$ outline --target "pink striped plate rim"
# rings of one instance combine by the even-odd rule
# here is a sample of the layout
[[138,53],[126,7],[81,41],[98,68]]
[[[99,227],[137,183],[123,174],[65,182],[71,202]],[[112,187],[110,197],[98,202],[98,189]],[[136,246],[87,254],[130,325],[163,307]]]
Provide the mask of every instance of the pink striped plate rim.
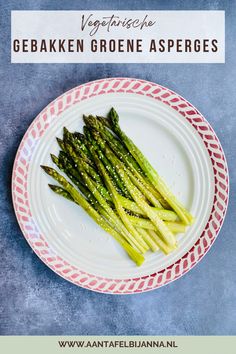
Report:
[[[174,92],[158,84],[139,79],[127,78],[108,78],[87,83],[74,88],[63,94],[51,103],[36,117],[26,132],[18,149],[13,167],[12,184],[12,197],[16,216],[23,234],[30,246],[43,262],[55,272],[67,280],[77,285],[97,292],[115,294],[128,294],[144,292],[158,288],[179,278],[196,265],[207,252],[218,235],[224,219],[227,208],[229,189],[229,180],[227,164],[222,147],[213,129],[196,108],[183,98]],[[50,126],[50,121],[56,117],[60,118],[60,114],[73,105],[97,95],[106,95],[110,93],[129,93],[146,96],[160,101],[180,113],[195,129],[203,141],[211,161],[215,180],[213,205],[209,219],[204,230],[192,248],[180,259],[170,266],[155,273],[145,276],[121,280],[95,276],[75,267],[57,255],[52,256],[44,236],[35,230],[33,219],[29,204],[27,187],[29,182],[28,171],[32,155],[37,146],[37,142]]]

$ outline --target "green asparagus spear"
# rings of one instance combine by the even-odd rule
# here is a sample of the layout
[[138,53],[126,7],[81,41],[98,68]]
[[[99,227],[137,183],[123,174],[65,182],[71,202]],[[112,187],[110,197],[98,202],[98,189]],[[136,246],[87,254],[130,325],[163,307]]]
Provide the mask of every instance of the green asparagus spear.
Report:
[[122,222],[107,202],[105,198],[100,194],[95,183],[94,183],[86,172],[83,168],[81,164],[78,167],[78,168],[84,180],[85,184],[100,204],[106,211],[109,215],[110,214],[115,221],[122,233],[124,237],[126,237],[128,242],[129,242],[133,245],[135,245],[138,250],[143,253],[147,251],[147,245],[143,242],[139,240],[129,232],[123,224]]
[[122,161],[127,164],[127,165],[138,179],[142,182],[145,186],[162,205],[165,208],[169,209],[169,205],[166,201],[161,195],[152,185],[146,177],[144,173],[136,161],[133,157],[128,151],[126,147],[122,143],[122,142],[117,139],[106,127],[112,128],[109,120],[103,117],[96,117],[90,116],[88,117],[84,116],[84,120],[87,125],[95,129],[95,131],[99,132],[104,141],[108,142],[108,143],[112,149],[117,155],[120,159]]
[[[70,180],[72,175],[80,184],[84,183],[81,175],[78,170],[74,167],[72,165],[66,153],[60,151],[59,156],[59,161],[61,165],[62,166],[63,166],[63,172],[64,172],[69,176]],[[138,214],[143,214],[143,212],[136,203],[120,195],[118,197],[122,206],[126,209]],[[177,220],[177,216],[175,212],[168,210],[163,210],[165,209],[160,210],[156,208],[153,208],[158,215],[162,220],[173,221]],[[98,190],[107,201],[111,201],[111,197],[110,194],[104,186],[99,184],[96,184]],[[55,159],[56,157],[55,156],[53,161],[55,164]],[[62,170],[62,167],[58,167]],[[75,180],[73,183],[76,184]],[[83,193],[84,195],[84,191],[82,191]],[[81,189],[81,187],[78,188]]]
[[[152,230],[156,230],[156,229],[152,222],[148,219],[146,219],[130,215],[128,215],[128,218],[132,224],[140,228],[142,228]],[[178,222],[164,222],[173,233],[182,233],[186,231],[186,227],[185,224]]]
[[136,161],[123,144],[104,126],[100,120],[95,117],[90,115],[91,116],[83,116],[84,121],[87,126],[99,132],[104,140],[105,141],[107,141],[112,144],[112,146],[120,152],[119,154],[119,158],[123,161],[124,158],[127,158],[130,162],[136,169],[142,173],[142,171],[140,167]]
[[64,131],[63,138],[63,144],[62,146],[61,139],[57,138],[58,143],[62,150],[68,153],[69,156],[68,150],[68,146],[70,146],[78,157],[79,155],[83,160],[85,162],[89,165],[93,167],[94,167],[94,164],[89,155],[85,152],[83,148],[82,148],[76,143],[72,133],[70,133],[64,126],[63,133]]
[[[66,165],[66,162],[65,164],[66,158],[64,153],[61,157],[61,159],[56,157],[55,155],[51,154],[52,161],[55,163],[58,168],[68,176],[75,186],[79,188],[79,189],[87,199],[95,208],[97,211],[98,207],[98,203],[96,199],[95,199],[90,191],[83,183],[82,177],[80,175],[76,169],[75,171],[72,167],[71,169],[68,160]],[[57,194],[60,194],[65,197],[67,197],[62,194],[68,193],[64,190],[63,192],[61,187],[57,187],[61,189],[57,189]],[[54,187],[54,191],[55,191],[56,187],[55,185]],[[62,161],[60,160],[63,159]],[[50,187],[52,190],[51,186]]]
[[[130,175],[123,164],[116,157],[111,150],[107,147],[105,147],[106,156],[110,159],[120,174],[123,173],[123,180],[132,196],[135,200],[135,195],[136,197],[136,204],[140,203],[139,206],[148,216],[152,221],[157,228],[157,229],[161,234],[164,238],[167,243],[169,243],[169,246],[174,246],[175,244],[175,240],[172,234],[168,229],[163,222],[156,213],[153,213],[153,211],[143,198],[141,193],[137,187],[136,188],[137,184],[135,182],[132,175]],[[138,184],[139,188],[141,184]],[[131,190],[133,190],[133,195],[131,191]],[[133,181],[133,186],[132,184]],[[129,183],[129,188],[128,186]],[[143,207],[140,206],[142,205]]]
[[[99,149],[99,147],[97,143],[90,134],[88,145],[89,146],[91,151],[94,152],[95,149],[97,153],[99,158],[102,162],[110,175],[112,178],[115,186],[118,192],[122,194],[123,196],[127,198],[132,199],[132,196],[131,198],[130,194],[117,173],[114,167],[106,157],[103,153],[101,149]],[[87,133],[88,131],[90,129],[87,129]]]
[[122,206],[119,200],[117,191],[115,189],[113,184],[102,163],[96,155],[94,155],[94,159],[97,166],[103,176],[108,189],[112,195],[113,197],[113,201],[116,208],[117,212],[127,229],[139,242],[139,243],[143,245],[143,247],[146,247],[147,245],[140,236],[136,229],[135,229],[130,221],[129,222],[128,216]]
[[[156,242],[156,238],[153,238],[153,235],[149,236],[149,231],[145,230],[146,229],[141,226],[138,226],[136,229],[153,252],[156,252],[159,248],[159,247]],[[63,188],[62,187],[49,184],[49,186],[56,194],[60,195],[69,200],[75,202],[69,193]],[[109,222],[115,229],[116,227],[115,222],[105,210],[99,206],[98,210]],[[159,239],[158,242],[159,244]]]
[[[125,209],[129,210],[137,214],[139,214],[143,215],[143,210],[138,206],[136,202],[131,201],[121,196],[119,196],[120,201],[122,205]],[[160,209],[152,207],[152,210],[156,212],[159,217],[163,220],[170,221],[176,221],[177,219],[177,214],[174,212],[170,210]]]
[[48,184],[49,188],[57,194],[64,197],[65,198],[69,200],[74,202],[74,200],[70,194],[70,193],[65,190],[65,189],[61,187],[56,185]]
[[64,145],[64,141],[61,139],[57,137],[56,139],[58,144],[61,149],[61,150],[65,152],[66,150]]
[[157,252],[155,251],[159,250],[159,247],[153,238],[149,235],[148,231],[143,228],[139,227],[136,227],[137,232],[141,235],[144,240],[153,252]]
[[96,117],[99,121],[104,126],[110,129],[111,131],[112,129],[111,125],[109,121],[106,117],[102,116],[98,116],[98,114]]
[[[142,193],[155,207],[162,208],[162,206],[159,201],[149,190],[144,181],[144,185],[140,180],[140,179],[135,176],[134,171],[131,172],[130,170],[126,168],[124,164],[118,160],[118,159],[115,155],[109,148],[110,147],[106,147],[107,151],[109,151],[112,156],[113,154],[114,162],[117,162],[123,165],[123,167],[126,171],[126,172],[133,183]],[[142,178],[141,175],[140,177]]]
[[77,132],[73,133],[69,132],[69,131],[65,126],[63,129],[63,140],[71,143],[77,153],[82,154],[82,157],[87,156],[88,162],[89,160],[91,164],[92,162],[92,155],[85,143],[85,138],[83,135],[83,134]]
[[[135,247],[142,252],[144,252],[148,249],[141,239],[141,244],[143,243],[143,248],[141,245],[137,245],[136,241],[134,241],[132,235],[127,232],[124,227],[115,214],[111,208],[102,197],[96,189],[96,186],[85,172],[82,172],[82,177],[85,181],[86,185],[88,185],[88,188],[81,183],[80,180],[76,179],[69,172],[68,174],[65,166],[65,169],[61,163],[60,165],[59,159],[55,155],[51,154],[52,160],[62,171],[66,173],[71,180],[82,192],[86,197],[90,203],[94,206],[97,211],[108,219],[112,225],[118,227],[118,231],[125,234],[125,236],[130,243]],[[64,196],[61,190],[58,189],[57,192]],[[55,192],[55,186],[54,189]],[[82,171],[84,170],[79,170]]]
[[[114,229],[119,232],[119,227],[117,228],[116,222],[111,215],[106,212],[100,205],[99,203],[94,202],[93,197],[89,196],[89,201],[99,213],[100,214],[105,217],[105,218]],[[77,204],[70,194],[63,188],[59,186],[49,184],[49,187],[57,194],[64,197],[65,198],[76,203]],[[154,251],[158,249],[157,244],[155,247],[155,243],[152,239],[148,234],[146,230],[139,230],[141,235],[143,236],[144,235],[146,237],[143,237],[145,242],[149,245],[151,244],[150,248]],[[92,204],[91,202],[92,199]]]
[[162,239],[160,236],[159,232],[155,230],[156,231],[148,229],[147,231],[149,235],[158,246],[163,253],[167,255],[174,250],[172,249],[174,248],[167,246],[167,245]]
[[[176,244],[176,241],[173,234],[155,212],[146,202],[143,198],[143,196],[136,186],[132,183],[125,170],[121,164],[116,162],[114,164],[116,168],[116,169],[126,186],[134,200],[143,211],[151,220],[167,244],[170,248],[174,248]],[[106,155],[111,162],[114,162],[113,156],[111,155],[109,151],[106,150]]]
[[64,145],[68,154],[73,160],[75,164],[76,168],[80,173],[81,175],[83,171],[85,171],[93,178],[96,183],[100,194],[107,200],[111,200],[109,193],[103,185],[100,177],[93,168],[92,166],[91,166],[79,156],[76,154],[72,146],[66,142]]
[[106,144],[104,143],[106,142],[110,145],[112,149],[120,159],[120,162],[124,163],[129,168],[130,172],[131,175],[132,173],[132,179],[134,183],[138,184],[139,188],[141,187],[142,191],[145,195],[151,202],[154,206],[161,208],[164,206],[169,209],[169,206],[164,199],[152,186],[149,181],[147,181],[143,175],[139,172],[141,168],[137,169],[138,168],[134,164],[130,158],[130,155],[122,153],[113,142],[112,140],[105,137],[105,142],[102,138],[102,137],[98,131],[93,130],[92,133],[97,142],[102,150],[104,150],[106,145],[107,149],[108,148]]
[[139,266],[143,263],[144,257],[133,248],[124,238],[107,223],[104,219],[86,200],[66,179],[55,170],[47,166],[41,166],[45,172],[61,184],[65,190],[69,193],[76,203],[78,203],[94,220],[97,224],[101,226],[104,230],[112,235],[120,244],[126,251],[132,260]]
[[192,223],[194,219],[192,215],[184,208],[172,193],[165,183],[156,171],[138,148],[132,141],[121,129],[119,125],[119,118],[117,112],[112,108],[109,113],[110,122],[114,131],[123,142],[126,146],[129,151],[141,167],[153,185],[157,190],[165,199],[168,203],[174,210],[182,221],[187,224]]
[[[148,245],[153,252],[155,252],[160,249],[158,245],[161,245],[161,247],[164,252],[164,253],[168,254],[170,251],[166,246],[156,234],[152,232],[150,234],[150,230],[154,230],[152,223],[149,220],[145,219],[141,219],[129,216],[131,222],[135,225],[137,230],[144,240]],[[59,186],[51,185],[49,183],[49,187],[56,193],[71,201],[74,201],[70,194],[64,189]],[[169,227],[173,229],[171,230],[174,232],[183,232],[185,231],[185,227],[183,224],[179,223],[169,222]],[[105,218],[107,218],[111,225],[115,228],[115,224],[112,219],[109,218],[109,214],[106,213],[104,209],[100,208],[100,211]]]

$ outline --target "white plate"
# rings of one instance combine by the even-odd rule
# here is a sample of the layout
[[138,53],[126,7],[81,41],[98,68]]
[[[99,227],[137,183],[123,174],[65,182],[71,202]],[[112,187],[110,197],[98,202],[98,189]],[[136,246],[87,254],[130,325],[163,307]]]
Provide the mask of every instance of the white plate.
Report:
[[[19,170],[20,155],[27,151],[26,161],[27,165],[26,192],[30,218],[29,224],[36,238],[39,237],[49,256],[45,258],[41,256],[46,263],[61,275],[77,284],[98,291],[117,293],[126,293],[149,290],[177,278],[176,267],[181,260],[187,259],[187,267],[182,267],[180,276],[193,266],[212,242],[208,240],[206,246],[198,255],[197,243],[208,230],[207,226],[212,218],[218,228],[210,227],[215,239],[222,222],[226,208],[228,192],[227,168],[223,152],[213,131],[196,109],[176,94],[158,85],[134,79],[108,79],[94,82],[76,88],[56,100],[43,111],[32,124],[22,142],[14,167],[15,172]],[[54,181],[40,169],[40,165],[51,165],[50,153],[57,154],[59,150],[55,139],[56,135],[61,138],[63,125],[70,130],[82,131],[83,123],[82,114],[93,114],[106,115],[112,106],[118,111],[122,128],[134,141],[167,183],[178,198],[196,218],[196,222],[182,235],[178,235],[179,248],[167,257],[160,252],[146,254],[144,263],[140,268],[135,265],[111,236],[104,231],[78,206],[54,194],[46,185]],[[220,197],[221,208],[216,205],[216,179],[222,174],[221,182],[224,195]],[[13,176],[13,198],[18,218],[18,212],[16,204],[16,172]],[[156,281],[159,275],[167,272],[171,269],[171,275],[160,282]],[[216,155],[219,170],[215,171],[216,166],[212,159],[211,149]],[[194,261],[185,256],[195,247]],[[125,288],[113,289],[112,284],[126,284]],[[86,281],[77,281],[82,279],[79,273],[86,274]],[[217,207],[220,218],[216,218],[213,211]],[[150,287],[147,282],[151,275],[153,280]],[[210,143],[216,146],[209,150]],[[141,279],[145,284],[140,287]],[[35,242],[31,246],[35,249]]]

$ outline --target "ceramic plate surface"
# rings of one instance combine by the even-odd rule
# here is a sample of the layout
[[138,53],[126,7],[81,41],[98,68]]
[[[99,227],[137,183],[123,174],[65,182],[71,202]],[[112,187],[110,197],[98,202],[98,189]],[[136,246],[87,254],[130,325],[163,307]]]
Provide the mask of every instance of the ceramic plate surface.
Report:
[[[226,161],[220,144],[213,130],[204,118],[191,104],[174,92],[157,84],[137,79],[123,78],[112,78],[91,82],[75,88],[67,92],[48,105],[34,120],[24,136],[17,153],[13,170],[12,192],[14,206],[17,218],[23,233],[32,248],[43,261],[58,274],[75,284],[95,291],[118,294],[126,294],[147,291],[161,286],[178,278],[188,271],[198,262],[211,246],[220,230],[227,207],[228,195],[228,174]],[[134,141],[171,188],[174,193],[196,218],[196,222],[190,227],[184,235],[178,234],[179,249],[167,256],[160,252],[147,254],[145,263],[139,268],[135,265],[111,236],[104,231],[78,206],[56,195],[46,185],[54,181],[40,169],[40,164],[51,165],[50,153],[57,154],[58,148],[55,137],[61,137],[63,125],[69,129],[82,131],[83,123],[82,114],[95,114],[106,115],[113,105],[118,111],[122,128]]]

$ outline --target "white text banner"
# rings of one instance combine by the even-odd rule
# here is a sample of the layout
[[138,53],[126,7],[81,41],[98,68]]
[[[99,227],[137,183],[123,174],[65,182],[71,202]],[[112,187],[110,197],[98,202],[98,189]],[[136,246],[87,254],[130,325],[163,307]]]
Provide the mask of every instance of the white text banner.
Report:
[[225,34],[224,11],[111,11],[11,11],[11,63],[225,63]]

